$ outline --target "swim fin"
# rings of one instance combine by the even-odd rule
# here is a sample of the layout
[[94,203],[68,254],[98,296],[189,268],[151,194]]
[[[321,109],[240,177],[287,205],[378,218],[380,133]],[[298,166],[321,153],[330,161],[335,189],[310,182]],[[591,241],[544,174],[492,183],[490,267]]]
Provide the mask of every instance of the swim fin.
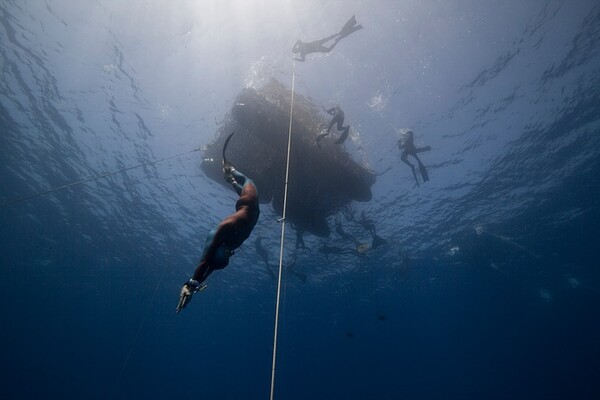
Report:
[[350,126],[347,126],[344,130],[343,132],[338,139],[338,140],[335,141],[335,144],[342,144],[347,138],[349,134]]
[[387,241],[381,237],[375,234],[374,233],[371,246],[372,248],[376,248],[382,245],[387,244]]
[[317,135],[316,140],[317,145],[320,149],[320,141],[329,134],[328,132],[326,133],[324,133]]
[[411,169],[417,185],[418,187],[420,186],[418,180],[415,169],[413,165],[411,165]]
[[345,24],[339,33],[339,38],[336,40],[338,41],[354,32],[363,28],[361,25],[356,25],[357,22],[355,16],[353,15]]
[[426,169],[424,165],[420,162],[418,163],[420,172],[424,182],[425,182],[429,181],[429,177]]
[[226,139],[223,148],[222,157],[223,155],[222,164],[223,166],[228,165],[229,165],[229,163],[226,158],[225,153],[230,141],[232,136],[233,136],[235,132],[234,130]]

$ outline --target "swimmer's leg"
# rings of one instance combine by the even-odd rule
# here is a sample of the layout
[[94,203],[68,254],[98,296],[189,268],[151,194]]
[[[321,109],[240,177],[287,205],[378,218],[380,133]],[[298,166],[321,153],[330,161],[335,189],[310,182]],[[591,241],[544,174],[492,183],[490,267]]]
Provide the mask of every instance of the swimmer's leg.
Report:
[[404,151],[401,157],[401,160],[411,168],[413,175],[417,184],[417,186],[420,186],[418,180],[415,169],[414,165],[409,162],[407,158],[408,154],[405,152]]
[[338,140],[335,141],[335,144],[342,144],[347,138],[349,134],[350,126],[346,126],[346,127],[343,132],[338,139]]

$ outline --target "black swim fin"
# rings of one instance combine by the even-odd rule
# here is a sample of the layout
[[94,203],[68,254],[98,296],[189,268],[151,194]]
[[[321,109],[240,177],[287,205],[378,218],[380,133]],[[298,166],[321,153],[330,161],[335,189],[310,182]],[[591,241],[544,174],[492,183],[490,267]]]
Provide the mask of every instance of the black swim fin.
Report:
[[424,165],[420,162],[418,163],[420,172],[424,182],[425,182],[429,181],[429,177],[426,169]]
[[387,244],[387,241],[381,237],[375,234],[373,235],[372,244],[372,248],[376,248],[380,246],[380,245],[384,245]]
[[223,148],[222,157],[223,155],[222,164],[224,165],[228,165],[229,163],[226,158],[225,154],[231,138],[234,134],[235,132],[234,130],[226,139]]
[[338,40],[343,38],[349,35],[354,32],[363,28],[361,25],[356,25],[357,22],[355,16],[353,15],[345,24],[339,33],[340,38],[339,36]]
[[411,169],[417,185],[418,187],[420,186],[418,180],[414,166],[411,165]]
[[329,134],[328,132],[326,133],[324,133],[317,135],[316,140],[317,145],[320,149],[320,141]]
[[335,141],[335,144],[342,144],[347,138],[349,134],[350,126],[347,126],[344,130],[343,132],[338,139],[338,140]]

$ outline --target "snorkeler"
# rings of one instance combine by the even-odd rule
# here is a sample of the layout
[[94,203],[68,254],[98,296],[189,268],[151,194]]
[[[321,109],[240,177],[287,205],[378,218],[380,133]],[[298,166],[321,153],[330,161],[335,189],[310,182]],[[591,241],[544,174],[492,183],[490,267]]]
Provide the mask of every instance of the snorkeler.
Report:
[[339,131],[343,131],[339,138],[335,142],[335,144],[339,144],[343,143],[348,136],[349,132],[350,126],[343,126],[345,115],[343,111],[339,105],[335,105],[337,106],[325,111],[329,114],[333,116],[333,117],[329,123],[327,128],[325,132],[317,135],[316,140],[317,145],[320,147],[320,142],[324,137],[328,136],[332,127],[337,124],[336,128]]
[[410,166],[414,177],[418,187],[419,184],[415,170],[414,165],[408,161],[408,155],[412,155],[417,161],[422,178],[424,182],[427,182],[429,179],[427,171],[425,167],[417,155],[417,153],[423,152],[431,150],[431,146],[420,147],[422,148],[416,148],[414,144],[414,133],[409,130],[398,142],[398,146],[400,150],[403,150],[401,156],[401,160],[405,163]]
[[[322,39],[311,42],[304,42],[300,40],[297,40],[292,49],[292,53],[300,53],[300,58],[294,58],[295,60],[303,62],[305,61],[305,55],[313,53],[327,53],[334,49],[338,42],[352,33],[363,28],[361,25],[356,25],[356,20],[354,15],[346,23],[340,32]],[[324,44],[334,39],[336,40],[327,48]]]
[[361,219],[357,221],[361,226],[371,234],[372,240],[371,248],[376,248],[381,245],[387,244],[387,240],[377,235],[374,222],[369,218],[366,215],[365,211],[361,211]]
[[201,260],[194,273],[193,277],[183,285],[180,295],[180,299],[176,309],[177,313],[189,303],[194,293],[205,288],[204,281],[213,271],[226,267],[229,263],[229,258],[234,254],[234,250],[240,247],[250,235],[258,220],[260,212],[257,189],[253,181],[235,169],[225,158],[225,151],[233,133],[227,137],[223,150],[223,171],[225,180],[231,184],[238,194],[239,198],[236,203],[236,212],[222,220],[208,235]]

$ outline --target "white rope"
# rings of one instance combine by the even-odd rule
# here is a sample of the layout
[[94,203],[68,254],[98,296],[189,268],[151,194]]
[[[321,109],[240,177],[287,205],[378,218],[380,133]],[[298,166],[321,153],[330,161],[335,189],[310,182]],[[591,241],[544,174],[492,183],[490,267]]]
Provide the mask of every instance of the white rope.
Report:
[[274,400],[274,392],[276,363],[277,347],[278,331],[279,313],[281,290],[283,262],[285,230],[288,186],[290,160],[291,140],[293,112],[295,85],[295,60],[293,66],[291,98],[288,138],[286,168],[284,192],[283,205],[283,211],[281,220],[282,226],[280,244],[279,267],[275,315],[274,336],[273,344],[272,365],[271,385],[270,392],[270,400]]

